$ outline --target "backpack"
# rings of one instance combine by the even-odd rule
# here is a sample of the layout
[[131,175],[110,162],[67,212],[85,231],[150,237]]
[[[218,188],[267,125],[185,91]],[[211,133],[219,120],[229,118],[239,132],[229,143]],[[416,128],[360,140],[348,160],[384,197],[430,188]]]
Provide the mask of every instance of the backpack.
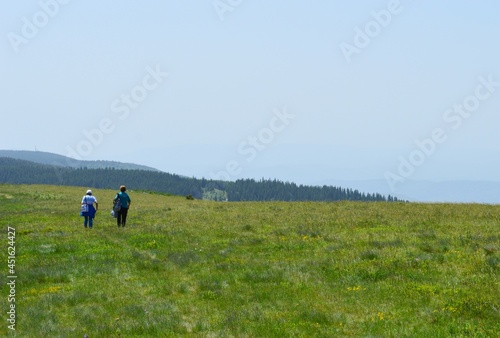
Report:
[[121,210],[121,202],[120,197],[118,192],[117,194],[113,201],[113,210],[115,213]]
[[87,203],[86,201],[87,197],[86,195],[83,199],[84,204],[81,205],[80,216],[83,216],[83,213],[87,213],[89,210],[89,208]]

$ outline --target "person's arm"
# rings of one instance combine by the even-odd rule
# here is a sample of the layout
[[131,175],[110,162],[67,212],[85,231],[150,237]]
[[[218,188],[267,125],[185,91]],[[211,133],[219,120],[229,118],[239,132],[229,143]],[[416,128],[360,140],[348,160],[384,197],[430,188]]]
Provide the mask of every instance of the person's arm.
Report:
[[98,204],[96,200],[95,205],[96,205],[95,209],[97,212],[98,208]]

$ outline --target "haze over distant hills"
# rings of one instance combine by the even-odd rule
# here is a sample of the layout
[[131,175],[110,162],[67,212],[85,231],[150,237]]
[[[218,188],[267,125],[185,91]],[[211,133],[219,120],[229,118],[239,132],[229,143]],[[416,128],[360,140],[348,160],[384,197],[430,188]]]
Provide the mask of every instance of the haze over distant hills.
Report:
[[[438,179],[434,180],[426,179],[408,179],[396,185],[394,191],[385,179],[364,179],[348,178],[349,169],[332,168],[317,166],[314,171],[310,171],[309,177],[301,180],[300,184],[319,186],[326,185],[347,187],[368,193],[376,192],[386,196],[390,195],[402,200],[407,200],[411,202],[466,203],[477,203],[500,204],[500,182],[487,180],[449,179]],[[305,177],[304,173],[308,172],[305,165],[301,166],[279,165],[281,166],[255,168],[249,169],[245,172],[251,177],[278,177],[282,180],[292,180],[296,177]]]
[[5,150],[0,150],[0,157],[6,157],[29,161],[37,163],[64,167],[77,168],[84,168],[92,169],[107,168],[124,169],[137,170],[160,171],[158,170],[147,166],[130,163],[125,163],[113,161],[93,161],[79,160],[53,153],[38,151],[27,151]]
[[0,183],[11,184],[38,184],[87,187],[107,189],[114,189],[124,183],[133,190],[139,190],[178,195],[183,195],[190,199],[194,198],[221,201],[335,201],[398,202],[399,200],[390,196],[383,196],[379,194],[368,194],[347,188],[328,186],[306,186],[277,180],[263,179],[257,181],[252,179],[242,179],[234,181],[210,180],[185,177],[160,171],[121,169],[110,167],[91,169],[87,167],[75,168],[37,163],[25,160],[6,157],[0,157]]
[[[274,178],[285,181],[308,185],[320,186],[324,185],[348,187],[369,193],[379,193],[393,196],[399,199],[420,202],[485,203],[500,203],[500,183],[496,178],[497,160],[492,157],[487,158],[478,153],[473,157],[470,150],[463,150],[461,156],[469,158],[474,165],[465,166],[453,160],[461,155],[452,153],[429,159],[424,166],[417,168],[414,175],[396,185],[394,191],[384,177],[384,172],[389,171],[397,172],[397,157],[404,151],[397,149],[390,153],[385,153],[373,148],[358,149],[346,146],[322,146],[274,145],[259,153],[255,160],[250,162],[233,147],[186,145],[182,147],[163,149],[142,149],[140,153],[131,154],[135,163],[145,163],[161,169],[165,169],[191,177],[203,177],[217,179],[222,176],[216,174],[225,170],[226,163],[237,162],[242,171],[231,179],[259,178]],[[183,158],[183,154],[191,154],[182,161],[168,161],[172,158]],[[454,170],[449,169],[449,164],[453,165]],[[316,155],[323,154],[323,160]],[[329,162],[328,158],[334,158],[333,162]],[[157,156],[160,151],[162,156]]]
[[[392,191],[386,181],[382,179],[361,180],[357,179],[345,179],[346,174],[329,168],[318,166],[315,172],[311,172],[310,178],[296,183],[314,186],[333,186],[344,187],[368,193],[378,193],[386,196],[390,195],[399,199],[418,202],[482,203],[500,204],[500,182],[472,180],[443,180],[439,181],[421,180],[409,180],[397,185],[396,191]],[[74,168],[87,168],[91,169],[106,168],[137,170],[144,170],[160,172],[160,170],[147,166],[129,163],[125,163],[114,161],[83,161],[52,153],[37,151],[24,151],[0,150],[0,157],[7,157],[30,161],[37,163]],[[246,168],[245,172],[249,178],[256,178],[277,179],[288,182],[294,182],[294,178],[306,172],[301,166],[283,165],[279,166],[255,168]],[[211,179],[208,174],[205,178]],[[166,154],[167,157],[173,154]]]
[[442,181],[409,180],[398,186],[396,192],[392,192],[385,180],[361,180],[357,181],[351,180],[325,180],[320,183],[325,184],[346,186],[366,192],[376,191],[384,195],[389,194],[398,198],[410,201],[421,202],[439,202],[462,203],[475,203],[500,204],[500,182],[486,181],[468,181],[464,180]]

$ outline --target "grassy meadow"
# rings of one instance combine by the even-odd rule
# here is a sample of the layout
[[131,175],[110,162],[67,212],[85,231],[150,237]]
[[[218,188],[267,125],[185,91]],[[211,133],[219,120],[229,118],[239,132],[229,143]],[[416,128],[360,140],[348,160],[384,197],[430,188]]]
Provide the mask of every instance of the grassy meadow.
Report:
[[16,331],[8,329],[9,286],[3,282],[0,301],[3,317],[0,333],[1,337],[84,337],[164,337],[500,337],[500,206],[468,204],[428,204],[333,202],[241,202],[237,203],[188,200],[184,197],[129,191],[132,201],[127,227],[119,229],[110,214],[111,202],[116,191],[92,189],[100,204],[93,230],[83,228],[83,218],[79,217],[79,203],[87,188],[25,185],[0,185],[0,221],[3,231],[0,271],[5,282],[10,273],[7,262],[8,226],[15,228],[16,263]]

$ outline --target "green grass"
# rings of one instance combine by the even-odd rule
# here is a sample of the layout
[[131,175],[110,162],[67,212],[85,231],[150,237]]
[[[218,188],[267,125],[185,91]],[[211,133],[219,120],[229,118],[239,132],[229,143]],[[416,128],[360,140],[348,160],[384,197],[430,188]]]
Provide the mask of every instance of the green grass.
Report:
[[[87,188],[0,185],[0,223],[4,231],[1,273],[7,278],[7,226],[16,228],[16,332],[9,330],[7,320],[2,321],[0,336],[37,337],[82,337],[85,332],[91,337],[389,337],[500,337],[500,206],[468,204],[422,204],[345,202],[329,203],[299,203],[265,202],[231,203],[191,200],[181,197],[131,191],[132,204],[127,227],[118,229],[109,213],[115,191],[93,189],[101,205],[92,230],[84,229],[82,219],[78,215],[80,200]],[[0,301],[3,317],[7,319],[9,287],[4,282]]]

